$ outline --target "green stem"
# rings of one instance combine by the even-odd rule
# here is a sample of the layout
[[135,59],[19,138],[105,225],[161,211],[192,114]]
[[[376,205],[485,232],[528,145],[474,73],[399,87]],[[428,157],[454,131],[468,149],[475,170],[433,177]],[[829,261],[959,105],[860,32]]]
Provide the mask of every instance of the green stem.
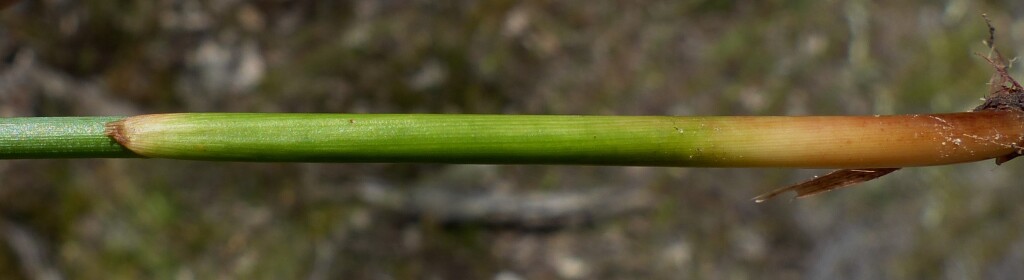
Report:
[[732,117],[508,115],[433,115],[196,113],[145,115],[132,117],[22,118],[0,119],[0,158],[142,157],[228,161],[383,162],[415,162],[505,164],[552,164],[727,167],[875,168],[936,165],[973,161],[1018,154],[1024,141],[1024,113],[1009,110],[948,114],[880,116]]
[[113,126],[121,143],[143,156],[197,160],[340,162],[423,162],[446,163],[521,164],[654,165],[682,165],[707,166],[712,153],[695,155],[694,150],[708,140],[696,134],[685,134],[685,127],[674,128],[677,118],[663,117],[497,115],[371,114],[289,114],[206,113],[148,115],[129,118]]
[[31,118],[0,118],[0,159],[57,158],[106,158],[137,157],[134,153],[120,145],[104,134],[105,124],[123,118],[121,117],[35,117]]
[[1016,111],[999,111],[924,115],[867,116],[743,117],[593,116],[525,115],[421,115],[185,113],[135,116],[108,125],[109,135],[134,152],[145,157],[203,160],[244,161],[367,162],[426,162],[449,163],[628,165],[655,166],[861,168],[873,168],[936,165],[982,160],[1016,153],[1024,139],[1024,114]]

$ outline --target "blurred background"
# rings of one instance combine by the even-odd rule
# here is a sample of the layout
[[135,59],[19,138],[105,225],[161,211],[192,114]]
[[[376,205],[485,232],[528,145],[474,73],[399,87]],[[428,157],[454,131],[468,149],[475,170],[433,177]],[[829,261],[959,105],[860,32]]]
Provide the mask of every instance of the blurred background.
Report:
[[[757,194],[822,174],[827,170],[396,164],[219,163],[146,159],[0,160],[0,275],[5,279],[692,279],[937,279],[1012,279],[1024,274],[1024,208],[1016,206],[1024,195],[1019,178],[1024,159],[997,167],[991,162],[907,169],[861,186],[797,201],[784,198],[757,205],[749,200]],[[976,53],[987,52],[981,41],[988,36],[981,13],[989,13],[997,29],[998,45],[1011,58],[1024,50],[1024,1],[822,1],[800,0],[738,1],[510,1],[352,0],[348,1],[42,0],[18,3],[0,12],[0,107],[1,117],[115,115],[172,112],[299,112],[662,115],[854,115],[968,111],[979,103],[992,70]]]

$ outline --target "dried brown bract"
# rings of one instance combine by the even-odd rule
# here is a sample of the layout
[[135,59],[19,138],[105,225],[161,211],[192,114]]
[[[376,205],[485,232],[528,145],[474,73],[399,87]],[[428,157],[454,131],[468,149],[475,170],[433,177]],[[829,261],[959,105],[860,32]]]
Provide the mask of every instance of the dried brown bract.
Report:
[[1009,63],[1001,54],[995,46],[995,41],[994,30],[988,17],[983,15],[989,28],[990,34],[989,39],[983,42],[990,48],[989,54],[982,57],[994,68],[995,72],[989,81],[990,91],[984,102],[972,111],[997,110],[1009,110],[1024,111],[1024,88],[1014,79],[1008,73]]

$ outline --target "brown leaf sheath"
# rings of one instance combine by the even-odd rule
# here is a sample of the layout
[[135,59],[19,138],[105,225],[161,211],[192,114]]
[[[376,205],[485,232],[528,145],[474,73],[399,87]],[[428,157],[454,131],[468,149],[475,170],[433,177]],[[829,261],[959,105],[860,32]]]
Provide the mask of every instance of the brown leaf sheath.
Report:
[[772,198],[778,195],[792,190],[797,193],[797,198],[804,197],[872,180],[894,172],[901,168],[874,168],[870,169],[843,169],[834,171],[826,175],[795,185],[774,190],[754,198],[754,201],[760,203]]
[[[1015,111],[1020,112],[1024,111],[1024,88],[1007,73],[1008,66],[1004,63],[1005,59],[995,47],[994,29],[987,15],[983,15],[988,26],[990,37],[984,42],[990,49],[990,55],[982,57],[996,70],[989,82],[990,92],[984,103],[975,108],[972,112],[995,111]],[[840,188],[846,187],[878,178],[900,169],[901,168],[878,168],[874,169],[843,169],[834,171],[826,175],[819,177],[791,186],[777,189],[754,198],[756,202],[760,203],[778,195],[792,190],[797,192],[797,198],[804,197]],[[1016,143],[1017,148],[1015,152],[995,158],[995,163],[999,165],[1022,155],[1024,143]]]

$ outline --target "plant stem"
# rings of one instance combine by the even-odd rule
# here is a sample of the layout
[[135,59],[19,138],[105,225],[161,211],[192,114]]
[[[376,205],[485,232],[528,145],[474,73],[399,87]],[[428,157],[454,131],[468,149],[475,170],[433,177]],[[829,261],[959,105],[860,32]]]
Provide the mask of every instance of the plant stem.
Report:
[[[137,154],[148,157],[202,160],[336,162],[426,162],[449,163],[628,165],[657,166],[849,168],[895,167],[937,165],[981,160],[1016,153],[1024,137],[1024,115],[1017,111],[988,111],[980,112],[924,115],[873,116],[745,117],[590,116],[528,115],[415,115],[195,113],[146,115],[133,117],[108,124],[107,134]],[[103,147],[106,154],[75,152],[68,156],[124,156],[108,145]],[[19,155],[47,156],[52,154],[15,152]],[[10,152],[0,152],[0,158],[10,157]],[[89,141],[101,142],[95,134]]]
[[34,118],[0,118],[0,159],[53,158],[107,158],[132,157],[137,156],[104,134],[105,124],[123,118],[121,117],[36,117]]

